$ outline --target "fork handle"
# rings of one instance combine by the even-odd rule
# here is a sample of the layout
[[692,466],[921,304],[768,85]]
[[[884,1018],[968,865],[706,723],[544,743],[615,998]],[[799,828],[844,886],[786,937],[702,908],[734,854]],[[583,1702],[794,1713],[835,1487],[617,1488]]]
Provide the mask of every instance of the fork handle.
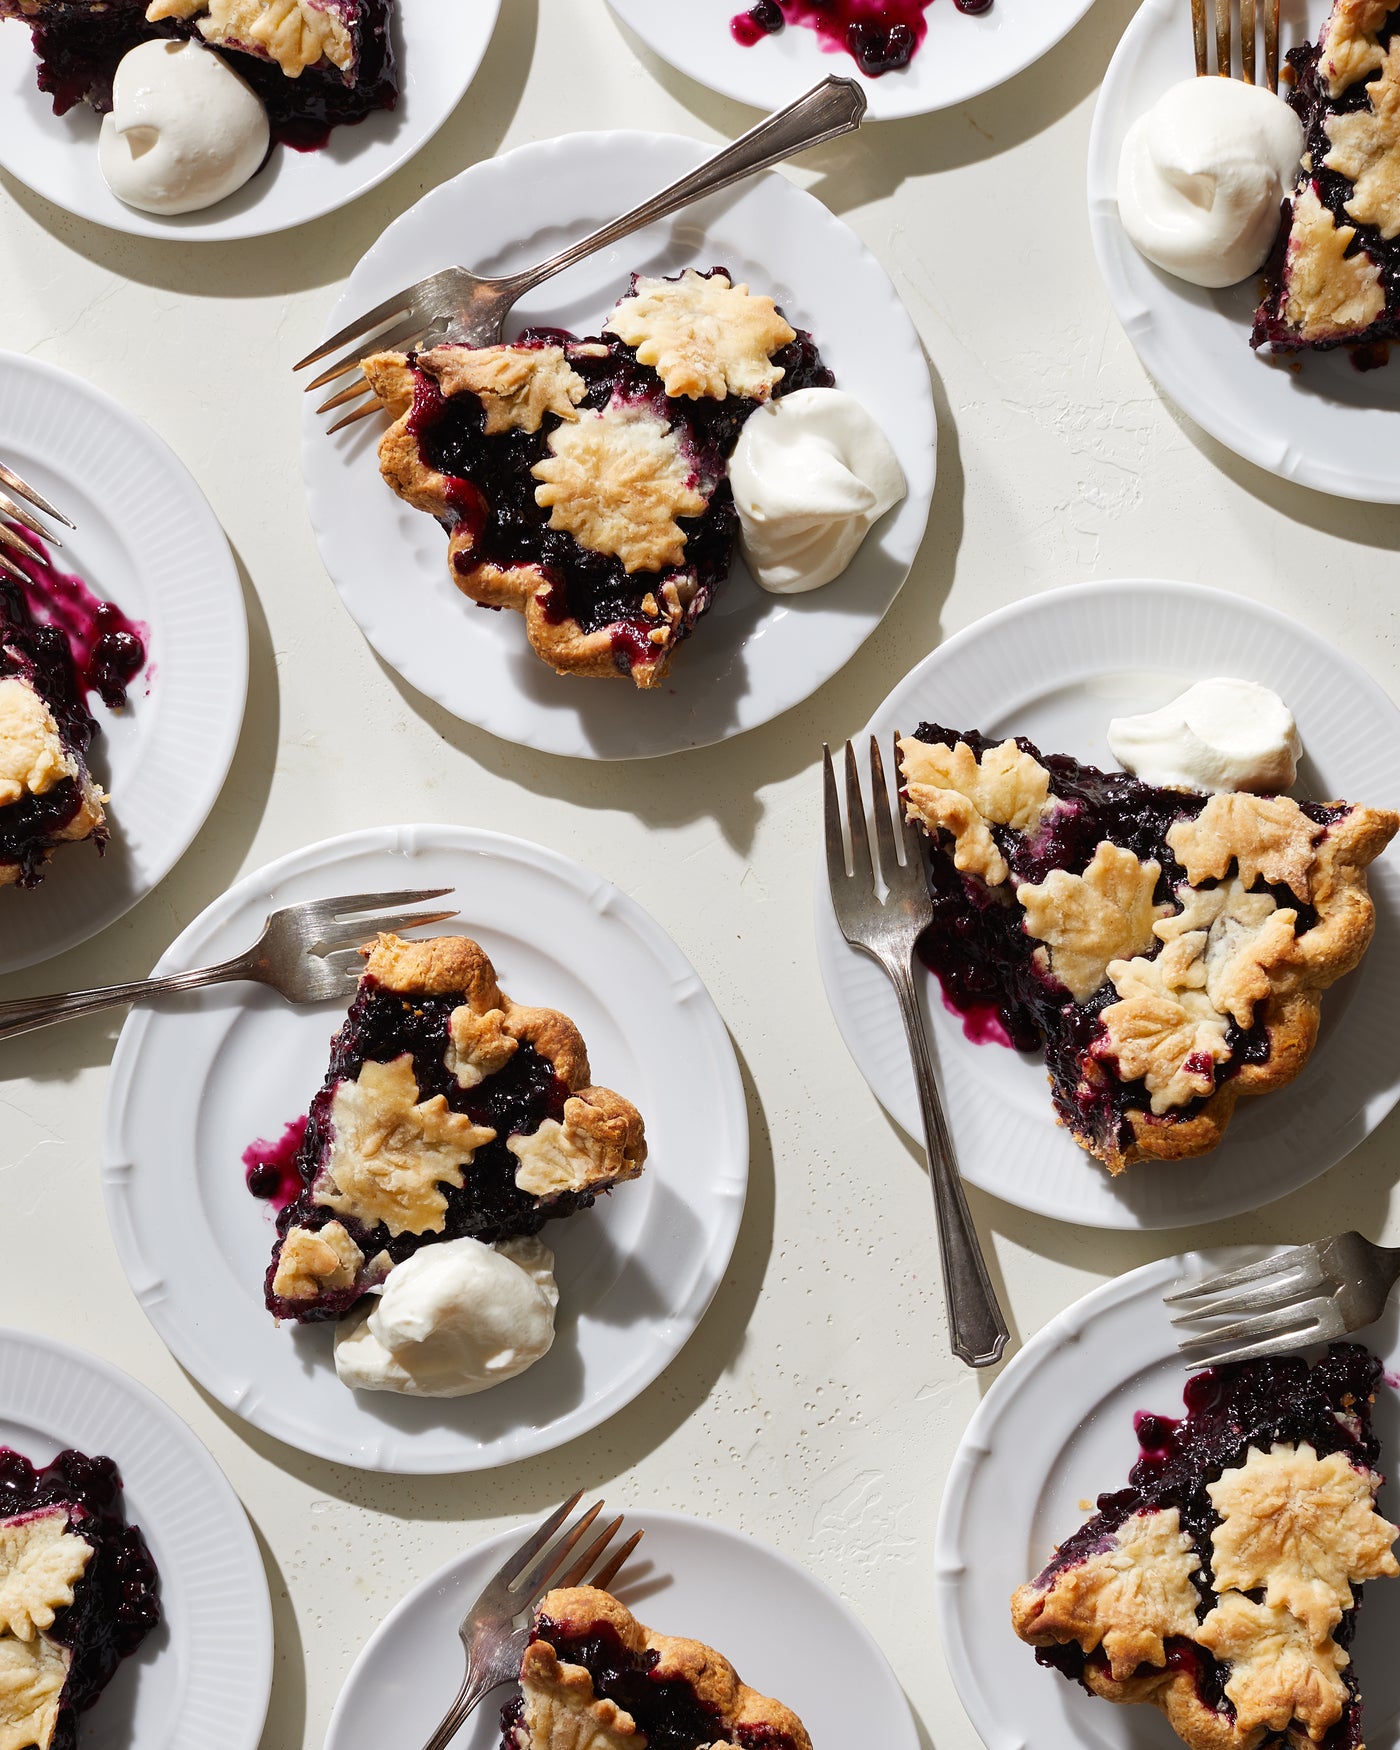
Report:
[[469,1670],[458,1696],[423,1750],[444,1750],[461,1729],[469,1716],[492,1689],[512,1679],[506,1677],[491,1681],[489,1673],[480,1679]]
[[923,1019],[909,962],[897,962],[887,967],[895,989],[914,1068],[925,1137],[930,1182],[935,1204],[947,1316],[953,1350],[969,1367],[980,1368],[994,1365],[1000,1358],[1010,1335],[992,1285],[968,1206],[932,1066]]
[[627,213],[534,268],[507,280],[513,299],[610,244],[683,207],[792,156],[858,128],[866,110],[866,95],[856,80],[831,75],[785,108],[778,110],[694,170]]
[[0,1003],[0,1040],[15,1037],[56,1023],[159,996],[181,993],[223,982],[257,977],[251,956],[246,954],[214,966],[97,989],[14,1000]]

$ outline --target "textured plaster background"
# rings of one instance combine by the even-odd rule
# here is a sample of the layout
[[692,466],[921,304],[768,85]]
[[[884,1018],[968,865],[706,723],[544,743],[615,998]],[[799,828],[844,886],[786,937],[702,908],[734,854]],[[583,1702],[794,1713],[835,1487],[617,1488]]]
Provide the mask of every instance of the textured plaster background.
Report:
[[[478,823],[566,848],[650,907],[705,977],[733,1033],[747,1082],[754,1141],[752,1199],[731,1273],[701,1330],[663,1380],[612,1422],[561,1451],[496,1474],[421,1482],[369,1476],[305,1459],[226,1416],[172,1362],[128,1291],[107,1235],[96,1171],[100,1108],[117,1023],[85,1022],[5,1046],[0,1057],[0,1321],[52,1332],[112,1359],[159,1392],[206,1440],[242,1495],[260,1535],[272,1585],[280,1649],[265,1750],[320,1746],[336,1691],[363,1640],[405,1590],[476,1538],[596,1482],[621,1504],[677,1507],[755,1531],[806,1563],[850,1600],[885,1647],[936,1750],[972,1750],[977,1741],[950,1688],[928,1603],[933,1531],[947,1461],[984,1385],[947,1356],[922,1159],[881,1113],[844,1051],[819,988],[809,919],[819,743],[854,732],[899,676],[941,637],[1016,597],[1087,578],[1151,575],[1203,580],[1269,601],[1335,641],[1396,694],[1400,511],[1343,505],[1278,482],[1226,454],[1159,398],[1121,334],[1096,276],[1083,207],[1083,162],[1095,89],[1132,7],[1103,0],[1056,51],[1001,91],[938,117],[881,124],[791,170],[852,224],[894,275],[928,348],[942,423],[940,477],[927,543],[900,601],[857,659],[807,704],[741,741],[641,768],[573,763],[512,748],[457,722],[401,685],[363,643],[321,569],[303,508],[292,361],[316,343],[340,282],[387,223],[443,178],[500,148],[570,129],[632,125],[715,138],[740,132],[754,116],[669,72],[620,31],[600,0],[509,0],[476,87],[435,143],[382,189],[298,234],[239,244],[183,246],[133,240],[72,219],[0,176],[0,339],[84,375],[147,419],[189,464],[225,526],[241,567],[252,633],[252,697],[232,777],[203,836],[161,889],[97,942],[0,985],[0,997],[134,977],[237,874],[310,841],[365,825],[420,819]],[[1105,1236],[1030,1217],[973,1194],[1020,1336],[1098,1281],[1184,1243],[1304,1236],[1354,1225],[1387,1238],[1400,1135],[1395,1121],[1314,1187],[1247,1219],[1177,1236]]]

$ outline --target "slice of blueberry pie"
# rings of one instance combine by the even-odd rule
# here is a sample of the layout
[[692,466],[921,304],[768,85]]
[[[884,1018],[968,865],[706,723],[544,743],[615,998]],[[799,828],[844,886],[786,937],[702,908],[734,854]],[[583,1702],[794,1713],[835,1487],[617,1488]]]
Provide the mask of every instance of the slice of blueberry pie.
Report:
[[1282,1087],[1302,1069],[1317,1039],[1322,992],[1361,961],[1375,928],[1365,871],[1400,828],[1400,817],[1388,810],[1243,793],[1208,794],[1156,786],[1040,751],[1025,738],[1002,741],[926,723],[899,744],[906,811],[928,834],[934,918],[919,948],[970,1035],[1044,1053],[1058,1120],[1115,1174],[1134,1161],[1198,1156],[1219,1144],[1238,1098]]
[[592,1083],[585,1044],[573,1023],[557,1011],[519,1006],[501,992],[491,962],[476,942],[457,936],[415,942],[383,935],[365,951],[366,967],[347,1019],[333,1042],[329,1072],[313,1103],[296,1161],[301,1190],[282,1212],[266,1286],[267,1305],[276,1317],[304,1322],[337,1319],[383,1281],[393,1267],[429,1243],[468,1237],[490,1243],[537,1233],[546,1222],[590,1206],[598,1195],[641,1174],[646,1155],[642,1118],[628,1100]]
[[361,121],[372,111],[394,108],[399,88],[392,34],[392,0],[0,0],[0,18],[14,17],[30,23],[38,66],[38,88],[52,97],[56,115],[85,103],[102,114],[111,109],[113,80],[122,58],[140,43],[161,37],[197,39],[223,55],[266,105],[273,138],[305,150],[323,144],[333,126]]
[[1358,1344],[1337,1344],[1311,1368],[1297,1356],[1239,1364],[1197,1374],[1186,1383],[1184,1420],[1141,1413],[1134,1421],[1142,1452],[1124,1489],[1099,1496],[1097,1514],[1059,1546],[1048,1566],[1011,1598],[1014,1632],[1037,1649],[1037,1659],[1110,1702],[1154,1704],[1192,1750],[1303,1750],[1307,1746],[1362,1750],[1361,1691],[1350,1653],[1364,1581],[1400,1574],[1391,1546],[1399,1533],[1375,1508],[1380,1450],[1370,1419],[1382,1364]]
[[1316,41],[1288,54],[1296,79],[1290,99],[1304,126],[1306,147],[1301,174],[1269,267],[1266,291],[1256,316],[1252,344],[1286,350],[1378,345],[1400,334],[1400,41],[1393,37],[1393,11],[1385,0],[1337,0]]
[[521,1666],[519,1695],[502,1709],[502,1750],[715,1750],[730,1744],[749,1750],[811,1750],[808,1734],[791,1710],[745,1685],[726,1659],[702,1642],[659,1635],[644,1626],[610,1593],[591,1588],[568,1588],[547,1593],[538,1610]]
[[21,586],[0,573],[0,885],[36,886],[54,849],[63,843],[91,840],[100,848],[106,841],[105,796],[88,769],[87,753],[98,726],[87,709],[69,643],[62,629],[37,623]]
[[640,689],[659,686],[680,643],[691,634],[729,572],[738,526],[726,469],[741,426],[760,404],[792,390],[833,384],[809,336],[792,328],[774,303],[716,269],[657,280],[637,275],[595,339],[580,340],[557,330],[528,330],[514,343],[483,348],[444,345],[419,353],[383,353],[364,360],[364,373],[395,421],[380,443],[380,471],[400,498],[438,518],[449,531],[449,567],[455,586],[481,606],[520,612],[533,650],[560,674],[631,679]]
[[41,1470],[15,1451],[0,1447],[0,1745],[15,1750],[74,1750],[77,1717],[93,1705],[125,1658],[135,1652],[160,1619],[158,1572],[139,1529],[126,1523],[119,1472],[111,1459],[67,1450]]

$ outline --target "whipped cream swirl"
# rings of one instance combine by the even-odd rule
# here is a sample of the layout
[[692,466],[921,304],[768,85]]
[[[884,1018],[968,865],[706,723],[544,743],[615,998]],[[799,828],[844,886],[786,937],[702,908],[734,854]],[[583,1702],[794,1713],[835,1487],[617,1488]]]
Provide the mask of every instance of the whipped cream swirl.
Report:
[[1302,745],[1295,720],[1282,698],[1269,688],[1244,680],[1221,677],[1198,682],[1158,711],[1111,720],[1108,730],[1109,746],[1121,766],[1149,784],[1203,791],[1285,792],[1295,781]]
[[1131,241],[1148,260],[1192,284],[1212,289],[1232,285],[1261,269],[1280,230],[1282,201],[1295,182],[1304,145],[1302,124],[1287,102],[1264,88],[1230,78],[1206,76],[1188,79],[1172,87],[1128,131],[1122,147],[1117,190],[1120,219]]
[[391,1269],[370,1312],[338,1328],[333,1349],[339,1379],[353,1389],[392,1391],[412,1396],[442,1398],[474,1394],[519,1375],[552,1347],[558,1294],[550,1249],[535,1237],[510,1240],[493,1247],[469,1237],[425,1247]]
[[160,39],[143,42],[123,56],[114,76],[112,111],[103,118],[98,150],[101,171],[113,193],[127,205],[162,216],[205,210],[239,189],[256,173],[268,153],[270,137],[268,116],[262,101],[217,53],[199,44]]
[[809,387],[762,405],[744,424],[730,462],[729,475],[741,524],[741,547],[750,571],[761,587],[773,593],[792,594],[815,590],[843,573],[876,521],[907,494],[903,471],[887,438],[865,408],[850,395],[834,389]]

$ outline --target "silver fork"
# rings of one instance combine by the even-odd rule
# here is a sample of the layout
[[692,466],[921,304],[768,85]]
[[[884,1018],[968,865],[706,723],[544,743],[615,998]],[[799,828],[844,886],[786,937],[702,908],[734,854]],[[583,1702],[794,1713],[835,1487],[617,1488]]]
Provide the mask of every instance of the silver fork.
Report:
[[588,1584],[606,1590],[644,1536],[640,1529],[604,1562],[600,1560],[623,1523],[621,1515],[614,1519],[562,1575],[558,1571],[603,1509],[601,1501],[585,1512],[553,1547],[545,1550],[582,1498],[582,1490],[555,1512],[503,1563],[461,1621],[459,1632],[466,1654],[466,1674],[458,1696],[423,1750],[443,1750],[484,1697],[500,1685],[517,1679],[530,1631],[529,1620],[541,1598],[552,1588]]
[[[0,548],[15,552],[38,563],[43,563],[43,555],[11,525],[17,523],[54,547],[63,547],[59,537],[18,501],[21,497],[36,509],[71,529],[75,527],[71,520],[48,501],[11,469],[0,462]],[[24,572],[0,550],[0,572],[20,582],[26,581]]]
[[266,985],[294,1004],[316,1003],[346,996],[361,966],[357,948],[377,935],[444,921],[457,915],[455,910],[385,912],[379,908],[411,905],[453,893],[451,888],[369,893],[305,902],[272,912],[258,941],[246,951],[214,966],[103,988],[0,1002],[0,1039],[17,1036],[55,1023],[119,1006],[226,982],[249,981]]
[[[866,94],[855,80],[831,76],[789,105],[771,115],[697,168],[626,214],[530,270],[502,277],[479,276],[462,267],[450,267],[411,285],[345,327],[292,368],[299,372],[346,346],[352,349],[307,384],[309,393],[355,371],[371,352],[411,349],[434,331],[434,339],[478,347],[500,343],[511,308],[530,290],[602,248],[671,213],[796,154],[858,128],[866,109]],[[346,406],[368,394],[372,399],[329,427],[330,434],[376,411],[381,405],[361,375],[317,409],[320,414]]]
[[1256,1263],[1218,1275],[1164,1297],[1167,1307],[1180,1310],[1171,1323],[1181,1330],[1193,1325],[1210,1326],[1201,1335],[1181,1341],[1180,1352],[1198,1365],[1216,1365],[1288,1352],[1311,1343],[1330,1341],[1369,1326],[1380,1318],[1393,1285],[1400,1279],[1400,1250],[1378,1246],[1353,1230],[1323,1240],[1284,1250]]
[[[1257,14],[1262,7],[1264,17],[1263,83],[1269,91],[1278,91],[1280,0],[1239,0],[1242,66],[1242,76],[1246,83],[1255,84],[1256,63]],[[1216,73],[1227,78],[1232,74],[1232,33],[1231,0],[1191,0],[1196,76],[1208,75],[1208,39],[1213,30],[1216,52]]]
[[[932,904],[917,827],[905,822],[899,800],[890,801],[878,739],[870,736],[870,780],[881,876],[888,891],[883,903],[878,896],[856,758],[851,742],[845,744],[845,778],[852,867],[848,871],[836,781],[829,747],[824,746],[824,802],[827,869],[835,915],[846,941],[878,962],[894,985],[915,1072],[937,1219],[946,1308],[953,1350],[968,1365],[981,1368],[997,1363],[1008,1339],[1008,1329],[995,1295],[968,1207],[930,1056],[913,975],[913,958],[918,937],[932,920]],[[894,737],[895,773],[899,773],[898,735]]]

